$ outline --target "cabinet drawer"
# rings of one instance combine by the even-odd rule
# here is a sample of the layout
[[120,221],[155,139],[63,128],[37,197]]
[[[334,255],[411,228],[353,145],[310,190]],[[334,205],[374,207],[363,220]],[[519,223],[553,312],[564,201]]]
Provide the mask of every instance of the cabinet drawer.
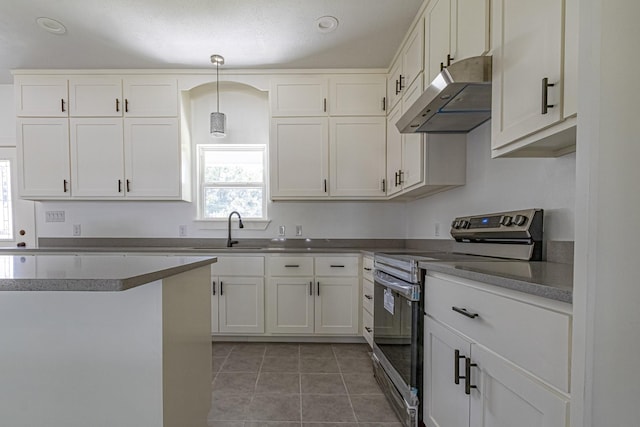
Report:
[[371,347],[373,346],[373,316],[369,313],[363,310],[363,335]]
[[[569,314],[556,311],[526,301],[527,296],[523,294],[523,300],[518,300],[513,297],[499,294],[500,289],[496,288],[495,293],[486,289],[487,285],[459,278],[440,275],[436,277],[427,274],[425,301],[427,314],[455,329],[465,336],[497,353],[565,392],[569,392],[570,358],[570,332],[571,318]],[[455,311],[454,307],[470,314],[478,314],[474,319]]]
[[331,256],[329,257],[315,257],[316,271],[316,276],[359,276],[359,264],[357,256]]
[[363,278],[364,278],[372,282],[373,282],[373,279],[374,261],[372,257],[363,257]]
[[361,281],[363,285],[362,290],[363,297],[362,299],[362,303],[364,310],[369,312],[370,314],[374,314],[374,287],[373,282],[366,280]]
[[246,276],[264,276],[264,257],[260,257],[256,256],[252,257],[224,256],[217,256],[217,262],[211,265],[211,269],[212,275],[223,276],[235,275]]
[[291,257],[287,256],[279,257],[271,257],[269,260],[269,272],[270,276],[313,276],[313,257],[307,257],[295,256]]

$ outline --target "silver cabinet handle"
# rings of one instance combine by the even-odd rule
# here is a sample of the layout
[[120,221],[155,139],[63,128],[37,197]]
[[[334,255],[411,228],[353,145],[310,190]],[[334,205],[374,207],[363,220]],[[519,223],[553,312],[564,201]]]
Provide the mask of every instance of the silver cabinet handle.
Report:
[[451,62],[455,59],[449,54],[447,54],[447,67],[451,65]]
[[61,112],[65,112],[65,101],[62,97],[61,102]]
[[301,267],[299,265],[295,265],[289,264],[290,265],[285,265],[285,268],[297,268]]
[[224,282],[220,281],[220,294],[222,297],[223,293],[223,283]]
[[478,313],[474,313],[470,312],[465,308],[461,308],[453,306],[452,309],[454,311],[465,316],[473,319],[479,316]]
[[552,108],[555,106],[553,105],[548,104],[548,88],[556,85],[548,82],[548,78],[546,77],[542,79],[542,95],[541,114],[547,114],[548,110],[548,108]]
[[454,352],[454,383],[458,385],[459,385],[460,381],[460,379],[465,379],[465,377],[464,376],[460,376],[460,369],[459,360],[463,359],[467,358],[463,355],[460,355],[460,352],[457,348]]
[[129,112],[128,111],[129,104],[128,99],[125,99],[125,112]]
[[309,295],[312,296],[313,294],[313,284],[311,280],[309,283]]
[[326,112],[327,112],[327,100],[325,97],[323,100],[323,111]]
[[317,294],[319,297],[320,293],[320,283],[318,280],[317,285]]
[[386,97],[383,97],[382,100],[382,111],[386,111]]
[[115,101],[116,107],[116,112],[119,112],[120,110],[120,101],[117,97]]
[[67,180],[63,180],[63,192],[68,192],[68,182]]
[[386,193],[386,179],[382,179],[382,192],[385,193]]
[[122,192],[122,181],[120,178],[118,181],[118,191],[119,193]]
[[364,270],[367,271],[372,271],[372,268],[366,267],[364,267]]
[[368,333],[372,333],[372,329],[369,327],[365,327],[365,329]]
[[344,265],[333,265],[333,264],[329,266],[332,268],[343,268],[346,266]]
[[370,295],[366,294],[364,295],[368,300],[372,300],[374,298]]
[[130,181],[128,178],[126,181],[126,192],[130,192],[131,191],[130,188]]
[[216,296],[216,281],[212,281],[212,295]]

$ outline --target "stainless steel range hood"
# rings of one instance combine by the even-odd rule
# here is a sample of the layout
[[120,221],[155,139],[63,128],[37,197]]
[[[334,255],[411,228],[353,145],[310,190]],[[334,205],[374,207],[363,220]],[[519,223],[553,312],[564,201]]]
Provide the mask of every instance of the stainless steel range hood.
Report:
[[403,115],[395,125],[401,133],[467,133],[491,118],[491,70],[492,58],[488,56],[478,56],[459,61],[442,70],[410,108]]

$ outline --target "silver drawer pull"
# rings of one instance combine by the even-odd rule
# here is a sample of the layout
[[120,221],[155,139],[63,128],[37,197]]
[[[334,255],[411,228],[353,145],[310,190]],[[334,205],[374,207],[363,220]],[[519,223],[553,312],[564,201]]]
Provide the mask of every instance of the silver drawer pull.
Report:
[[331,268],[343,268],[346,266],[344,265],[330,265]]
[[298,268],[301,266],[299,265],[285,265],[286,268]]
[[478,313],[473,313],[466,310],[468,309],[464,308],[461,308],[453,306],[452,309],[454,311],[465,316],[473,319],[479,316]]

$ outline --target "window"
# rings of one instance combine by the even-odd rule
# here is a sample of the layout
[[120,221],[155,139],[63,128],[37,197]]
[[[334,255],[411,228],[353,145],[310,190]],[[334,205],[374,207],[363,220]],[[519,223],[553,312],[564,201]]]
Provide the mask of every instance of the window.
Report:
[[13,240],[12,202],[11,193],[11,173],[9,160],[0,160],[0,240]]
[[199,198],[199,211],[200,219],[226,219],[231,212],[235,210],[239,212],[243,218],[252,219],[266,219],[265,157],[266,149],[265,145],[237,145],[223,144],[210,145],[198,145],[200,193]]

